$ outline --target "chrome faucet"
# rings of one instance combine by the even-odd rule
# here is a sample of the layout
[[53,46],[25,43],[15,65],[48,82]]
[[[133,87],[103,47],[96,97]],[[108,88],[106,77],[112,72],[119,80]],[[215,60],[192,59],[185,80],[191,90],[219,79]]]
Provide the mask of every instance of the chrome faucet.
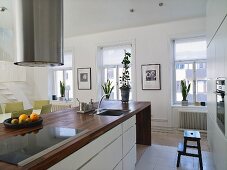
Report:
[[109,95],[111,94],[104,94],[101,98],[99,102],[98,107],[96,111],[97,111],[96,114],[99,114],[100,112],[100,108],[102,101],[104,97]]

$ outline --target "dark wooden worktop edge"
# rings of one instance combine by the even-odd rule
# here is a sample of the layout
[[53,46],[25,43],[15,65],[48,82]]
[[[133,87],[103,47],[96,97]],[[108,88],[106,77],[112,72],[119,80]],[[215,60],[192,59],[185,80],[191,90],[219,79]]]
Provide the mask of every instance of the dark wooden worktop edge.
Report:
[[[92,141],[96,139],[108,131],[127,120],[128,119],[148,107],[152,107],[150,102],[140,102],[144,104],[143,105],[135,110],[131,111],[128,113],[121,116],[119,116],[119,118],[114,121],[97,128],[84,134],[80,136],[60,147],[37,159],[33,161],[22,167],[18,166],[11,166],[7,167],[8,163],[3,163],[3,165],[4,169],[8,170],[15,169],[27,169],[38,170],[47,169],[59,162],[80,149],[84,146],[88,144]],[[0,170],[1,168],[3,166],[0,166]]]

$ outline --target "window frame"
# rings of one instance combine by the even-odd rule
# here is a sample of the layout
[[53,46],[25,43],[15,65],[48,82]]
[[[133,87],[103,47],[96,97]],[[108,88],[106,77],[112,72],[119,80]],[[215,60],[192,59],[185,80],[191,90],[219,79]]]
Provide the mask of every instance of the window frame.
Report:
[[[175,48],[176,48],[175,40],[172,41],[173,45],[173,84],[173,92],[172,96],[173,98],[172,100],[174,105],[177,105],[181,103],[181,101],[177,101],[176,98],[176,93],[177,91],[176,86],[177,82],[176,77],[176,64],[180,63],[185,64],[193,64],[193,84],[191,86],[193,93],[193,101],[191,102],[189,102],[189,104],[193,104],[198,101],[196,101],[196,92],[198,87],[197,86],[197,82],[198,80],[196,78],[196,64],[201,62],[206,63],[206,71],[207,69],[207,59],[202,59],[186,60],[176,60]],[[192,38],[185,38],[185,40],[189,40]],[[198,40],[202,38],[200,37],[198,37]]]
[[[66,72],[68,71],[72,71],[72,74],[73,75],[73,70],[72,67],[67,67],[63,69],[62,68],[58,69],[54,68],[56,69],[52,69],[52,71],[54,86],[57,82],[56,81],[56,72],[59,71],[63,71],[63,81],[65,84],[66,78]],[[52,92],[56,93],[56,85],[52,90]],[[69,100],[72,100],[74,95],[72,92],[72,98],[69,98]],[[74,76],[72,76],[72,82],[74,85],[73,77]],[[57,92],[56,96],[57,94],[57,97],[59,97]],[[73,86],[71,90],[73,91]]]
[[52,82],[51,91],[52,94],[56,94],[57,96],[58,97],[59,97],[58,94],[56,87],[57,87],[56,76],[56,72],[59,71],[63,71],[63,82],[65,83],[66,70],[67,71],[72,71],[72,98],[69,98],[70,102],[74,97],[74,71],[73,62],[74,64],[73,50],[66,50],[63,55],[63,57],[65,53],[71,53],[72,57],[72,67],[59,67],[61,66],[54,67],[50,67],[50,73],[52,74],[50,74]]
[[[117,83],[116,81],[116,87],[115,88],[119,89],[119,82],[118,84],[119,80],[119,77],[118,72],[119,74],[119,69],[120,65],[103,65],[101,69],[101,74],[102,74],[101,78],[102,76],[101,84],[103,84],[105,80],[105,71],[104,71],[107,67],[107,69],[110,68],[116,68],[116,79]],[[116,90],[117,95],[117,99],[113,99],[115,100],[119,100],[119,90]],[[103,91],[102,90],[102,95],[104,95]]]
[[[105,67],[113,68],[114,66],[118,66],[118,70],[122,65],[121,64],[117,65],[116,64],[112,65],[103,65],[103,57],[102,52],[103,48],[108,47],[120,46],[129,45],[131,46],[131,61],[130,65],[131,71],[131,89],[132,99],[130,100],[136,100],[137,96],[136,91],[136,77],[135,56],[135,40],[131,41],[121,42],[116,43],[109,43],[100,45],[96,48],[98,49],[97,52],[96,64],[98,68],[98,76],[97,78],[99,83],[98,83],[101,88],[102,83],[103,84],[105,80],[104,79],[104,71]],[[100,88],[97,90],[97,93],[100,98],[103,94],[103,90]],[[119,76],[122,76],[120,75],[116,77],[118,81],[119,82]],[[120,87],[120,82],[119,84],[118,82],[118,87]],[[117,89],[118,93],[119,94],[119,91]],[[118,100],[120,99],[116,99],[114,100]],[[119,95],[117,96],[119,97]]]

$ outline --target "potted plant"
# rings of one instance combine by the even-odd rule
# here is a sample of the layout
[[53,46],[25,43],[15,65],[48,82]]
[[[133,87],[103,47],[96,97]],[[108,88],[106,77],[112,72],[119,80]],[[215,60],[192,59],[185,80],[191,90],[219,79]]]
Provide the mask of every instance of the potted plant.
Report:
[[62,101],[65,99],[65,83],[61,81],[60,82],[60,92],[61,98],[60,96],[59,100]]
[[186,85],[186,81],[185,80],[181,80],[181,90],[183,99],[182,102],[182,106],[188,106],[188,102],[187,97],[190,90],[191,83],[190,85],[190,82],[188,86]]
[[111,93],[114,88],[114,86],[112,86],[112,82],[108,79],[106,83],[105,82],[103,86],[102,84],[102,88],[104,92],[106,95],[106,99],[109,99]]
[[122,84],[120,88],[121,92],[122,102],[128,102],[129,100],[129,95],[131,87],[129,83],[130,77],[129,69],[130,61],[131,53],[130,53],[125,50],[125,55],[121,63],[123,64],[123,69],[122,76],[120,78],[120,83]]

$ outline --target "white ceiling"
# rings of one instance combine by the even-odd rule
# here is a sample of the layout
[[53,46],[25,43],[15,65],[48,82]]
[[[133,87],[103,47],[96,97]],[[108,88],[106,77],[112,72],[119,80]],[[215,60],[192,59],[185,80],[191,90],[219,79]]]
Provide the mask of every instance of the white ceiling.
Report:
[[[106,31],[117,29],[140,26],[153,24],[172,21],[177,20],[198,17],[204,17],[206,13],[206,4],[207,0],[64,0],[64,7],[65,37],[77,36],[78,35],[87,34]],[[160,2],[164,3],[163,7],[159,7]],[[133,13],[129,12],[131,8],[135,9]]]

